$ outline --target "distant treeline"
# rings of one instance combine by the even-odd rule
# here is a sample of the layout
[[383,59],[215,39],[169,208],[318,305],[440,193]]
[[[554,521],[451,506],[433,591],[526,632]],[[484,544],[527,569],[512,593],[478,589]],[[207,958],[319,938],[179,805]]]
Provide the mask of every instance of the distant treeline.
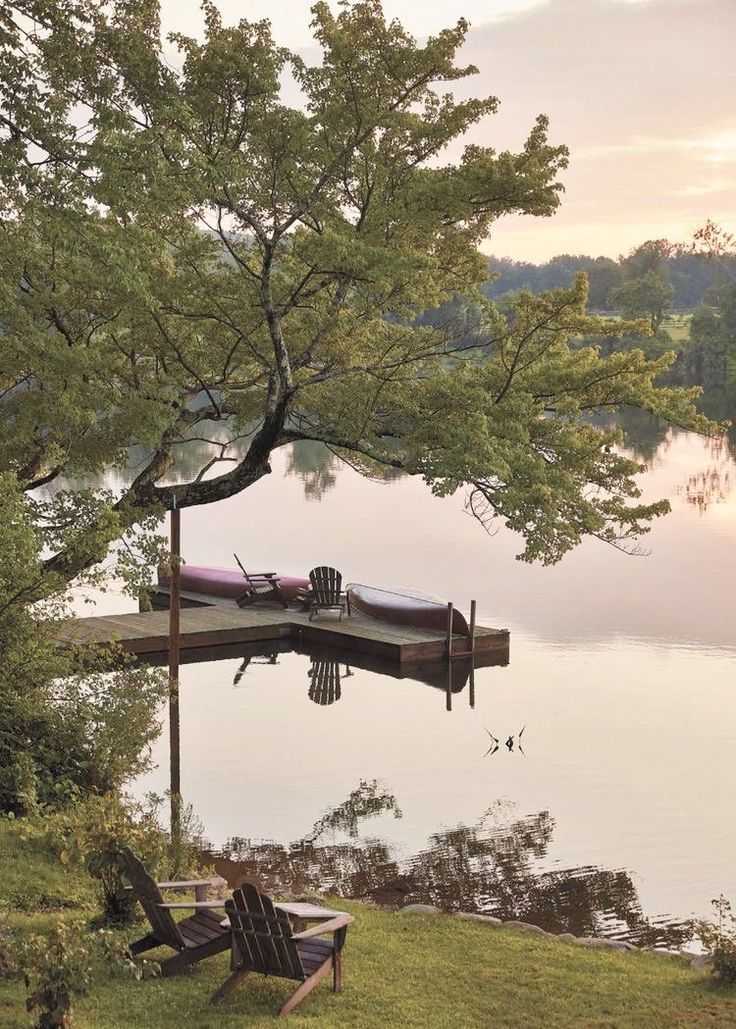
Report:
[[[617,261],[609,258],[580,255],[560,255],[540,265],[493,257],[488,258],[489,279],[482,290],[506,316],[513,320],[516,295],[524,289],[536,293],[570,287],[575,273],[586,272],[589,282],[588,312],[621,315],[627,319],[647,319],[650,332],[577,339],[576,346],[594,345],[604,356],[636,347],[652,359],[671,351],[677,356],[674,364],[660,379],[667,384],[703,387],[702,405],[713,417],[736,419],[736,239],[710,223],[700,235],[700,242],[711,243],[695,253],[666,240],[648,240]],[[421,313],[419,323],[450,330],[455,346],[484,344],[484,318],[479,305],[457,295],[437,308]]]
[[[542,264],[536,264],[495,257],[489,257],[489,269],[494,278],[483,287],[486,295],[493,298],[522,289],[528,289],[534,292],[569,286],[575,273],[581,271],[587,272],[590,286],[589,309],[593,311],[617,311],[621,305],[614,295],[628,277],[628,256],[617,260],[599,256],[561,254]],[[691,311],[706,300],[706,295],[724,275],[723,265],[710,262],[695,254],[675,253],[670,256],[662,256],[660,268],[674,291],[670,307],[676,311]],[[736,278],[736,258],[729,258],[732,274]]]

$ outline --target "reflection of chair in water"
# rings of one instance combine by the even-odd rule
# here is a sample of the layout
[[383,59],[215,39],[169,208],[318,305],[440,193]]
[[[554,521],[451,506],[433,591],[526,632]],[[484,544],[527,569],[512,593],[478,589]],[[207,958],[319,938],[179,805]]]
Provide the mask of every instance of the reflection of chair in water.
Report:
[[278,664],[278,659],[277,652],[269,655],[263,655],[259,657],[250,656],[246,656],[237,670],[233,679],[233,685],[238,686],[243,676],[247,671],[250,664],[269,665],[274,665]]
[[[294,933],[287,912],[275,907],[270,898],[246,882],[233,892],[233,900],[225,902],[232,932],[231,975],[210,999],[213,1003],[227,996],[251,972],[293,980],[300,984],[280,1008],[279,1015],[284,1016],[306,997],[325,975],[333,972],[333,988],[336,993],[341,987],[341,954],[348,925],[354,920],[350,914],[319,908],[313,909],[319,922],[311,928]],[[332,933],[330,941],[318,938]],[[304,914],[303,918],[314,920],[314,915]]]
[[333,568],[326,566],[320,566],[311,570],[309,574],[311,589],[309,596],[310,608],[310,622],[314,615],[323,609],[328,610],[338,610],[340,621],[345,608],[345,602],[342,598],[341,590],[342,576],[340,572]]
[[308,693],[310,700],[321,705],[329,705],[339,700],[341,695],[339,662],[334,661],[314,659],[308,673],[311,682]]

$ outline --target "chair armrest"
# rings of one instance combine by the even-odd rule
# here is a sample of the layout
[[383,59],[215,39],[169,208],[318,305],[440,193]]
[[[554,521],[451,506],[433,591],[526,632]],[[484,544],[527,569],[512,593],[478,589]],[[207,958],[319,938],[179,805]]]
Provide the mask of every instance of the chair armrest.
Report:
[[200,886],[216,885],[224,881],[217,877],[211,877],[206,879],[186,881],[181,880],[169,882],[157,882],[157,886],[162,889],[175,890],[183,890]]
[[325,922],[322,922],[308,929],[292,935],[294,940],[304,940],[340,930],[350,924],[354,921],[354,916],[346,913],[341,913],[336,917]]
[[339,911],[321,906],[310,902],[299,901],[297,902],[275,902],[274,906],[279,910],[283,911],[288,915],[302,921],[327,920],[337,917],[344,913]]
[[225,908],[225,899],[220,900],[216,899],[212,901],[171,902],[159,903],[156,906],[163,909],[198,909]]

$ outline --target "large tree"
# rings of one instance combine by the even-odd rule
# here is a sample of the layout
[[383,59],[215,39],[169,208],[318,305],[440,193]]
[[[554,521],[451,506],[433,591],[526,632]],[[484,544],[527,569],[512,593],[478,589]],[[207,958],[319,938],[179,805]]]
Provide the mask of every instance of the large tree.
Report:
[[671,307],[675,292],[670,281],[668,262],[675,248],[666,239],[649,240],[635,248],[621,263],[624,280],[621,285],[611,291],[610,301],[620,308],[627,318],[645,316],[649,318],[652,333],[657,334],[667,310]]
[[695,234],[691,245],[683,249],[682,258],[696,261],[710,272],[711,284],[699,306],[694,310],[690,325],[689,340],[683,351],[683,362],[690,380],[703,386],[711,407],[722,407],[732,419],[734,410],[734,386],[736,382],[736,237],[709,219]]
[[[502,317],[480,291],[487,265],[478,248],[497,219],[510,212],[549,217],[559,204],[567,150],[547,142],[547,119],[540,115],[518,154],[472,145],[449,157],[465,130],[495,112],[495,97],[457,101],[448,89],[475,70],[455,63],[468,27],[464,21],[419,45],[397,22],[386,22],[379,0],[344,3],[336,16],[324,2],[313,6],[313,28],[321,59],[312,65],[274,43],[267,21],[224,26],[213,2],[203,0],[204,38],[170,37],[176,56],[162,50],[157,0],[17,0],[0,10],[0,316],[2,320],[0,463],[34,499],[41,484],[54,487],[53,501],[33,500],[49,556],[44,569],[65,581],[102,558],[109,544],[153,512],[215,501],[250,487],[268,472],[271,452],[295,440],[319,440],[351,458],[420,474],[437,494],[468,487],[471,509],[483,520],[498,515],[525,538],[524,559],[557,560],[588,533],[618,544],[639,534],[666,504],[639,505],[634,464],[611,447],[617,433],[596,431],[589,423],[591,412],[631,404],[685,425],[708,428],[693,412],[692,393],[653,387],[669,360],[650,362],[637,350],[601,358],[594,348],[570,349],[568,337],[611,332],[611,326],[585,317],[585,277],[568,289],[519,296],[510,315]],[[214,478],[195,472],[175,486],[165,485],[188,438],[213,436],[238,443],[236,459]],[[58,488],[65,480],[125,463],[134,444],[146,455],[133,478],[115,494]],[[478,311],[475,333],[417,315],[454,299]]]

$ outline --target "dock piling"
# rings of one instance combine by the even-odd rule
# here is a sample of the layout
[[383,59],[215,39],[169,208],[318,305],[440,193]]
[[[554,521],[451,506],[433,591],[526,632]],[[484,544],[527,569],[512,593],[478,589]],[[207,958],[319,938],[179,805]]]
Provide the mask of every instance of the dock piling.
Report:
[[175,502],[170,513],[171,579],[169,618],[169,715],[170,741],[170,785],[171,829],[172,839],[177,840],[180,831],[181,799],[179,681],[181,631],[180,620],[181,594],[180,585],[181,580],[180,569],[181,546],[180,511]]

